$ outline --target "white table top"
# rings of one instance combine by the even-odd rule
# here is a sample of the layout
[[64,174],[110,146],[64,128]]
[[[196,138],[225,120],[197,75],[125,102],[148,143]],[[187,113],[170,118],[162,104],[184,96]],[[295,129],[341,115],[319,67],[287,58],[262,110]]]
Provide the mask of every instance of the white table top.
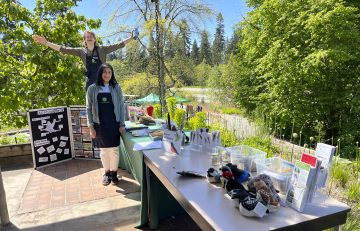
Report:
[[195,178],[180,176],[177,171],[189,170],[201,172],[205,175],[207,170],[211,165],[210,155],[192,150],[188,146],[180,155],[174,156],[166,155],[163,150],[157,149],[144,151],[146,165],[150,168],[165,186],[203,230],[224,230],[228,231],[235,230],[252,230],[256,231],[271,230],[304,230],[311,227],[311,231],[339,225],[345,223],[347,213],[351,209],[345,204],[337,201],[331,198],[318,198],[318,202],[315,201],[312,205],[308,205],[302,214],[293,209],[288,207],[281,207],[279,211],[269,214],[262,218],[251,218],[242,216],[237,209],[220,184],[210,184],[206,178]]

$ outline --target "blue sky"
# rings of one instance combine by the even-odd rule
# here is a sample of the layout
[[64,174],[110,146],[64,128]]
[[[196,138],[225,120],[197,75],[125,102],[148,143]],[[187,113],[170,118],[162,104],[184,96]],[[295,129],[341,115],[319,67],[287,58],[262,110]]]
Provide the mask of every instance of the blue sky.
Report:
[[[205,29],[210,33],[211,39],[215,32],[216,22],[216,17],[217,13],[221,12],[224,18],[225,33],[225,37],[230,38],[233,32],[233,29],[236,23],[240,22],[248,11],[249,11],[244,0],[202,0],[206,3],[216,12],[212,20],[205,21]],[[79,2],[79,6],[73,9],[78,14],[84,15],[88,18],[98,18],[102,20],[102,25],[100,29],[95,32],[101,36],[107,33],[110,29],[107,23],[110,13],[107,9],[103,9],[101,0],[84,0]],[[36,0],[20,0],[21,4],[27,8],[32,10],[35,6]],[[199,38],[195,37],[198,41],[199,44]]]

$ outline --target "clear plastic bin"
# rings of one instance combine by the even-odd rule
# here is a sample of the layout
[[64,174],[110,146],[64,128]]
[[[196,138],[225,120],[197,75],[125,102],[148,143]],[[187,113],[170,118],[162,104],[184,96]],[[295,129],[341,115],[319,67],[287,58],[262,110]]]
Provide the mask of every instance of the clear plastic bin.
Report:
[[273,158],[261,159],[257,159],[255,160],[257,171],[257,175],[261,174],[265,174],[269,176],[272,180],[276,189],[280,191],[280,193],[285,194],[287,193],[288,185],[293,171],[294,165],[291,163],[278,157],[271,157]]
[[231,163],[235,164],[241,169],[251,172],[255,172],[256,170],[256,163],[253,161],[256,159],[265,159],[267,154],[264,152],[246,145],[241,145],[237,146],[229,147],[228,146],[227,151],[230,152],[230,157]]

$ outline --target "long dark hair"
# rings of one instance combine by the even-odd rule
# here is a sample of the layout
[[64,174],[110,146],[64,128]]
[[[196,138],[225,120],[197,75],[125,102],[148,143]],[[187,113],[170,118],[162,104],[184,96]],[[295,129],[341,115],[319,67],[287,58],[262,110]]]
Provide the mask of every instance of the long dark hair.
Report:
[[103,63],[99,68],[97,74],[97,80],[96,85],[100,86],[104,86],[104,82],[102,78],[102,74],[105,68],[107,68],[111,69],[112,75],[110,80],[109,83],[110,86],[115,87],[115,86],[117,83],[116,79],[115,78],[113,67],[109,64],[107,63]]

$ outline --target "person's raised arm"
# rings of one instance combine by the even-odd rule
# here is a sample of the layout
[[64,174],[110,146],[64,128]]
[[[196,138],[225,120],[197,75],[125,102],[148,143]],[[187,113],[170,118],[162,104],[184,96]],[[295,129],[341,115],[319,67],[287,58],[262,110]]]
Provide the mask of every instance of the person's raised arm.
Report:
[[56,51],[60,51],[60,48],[61,46],[57,44],[49,42],[45,37],[38,35],[33,35],[32,37],[34,41],[43,45],[47,46]]
[[134,35],[134,31],[132,31],[131,36],[124,40],[120,42],[110,45],[107,46],[103,46],[103,48],[106,54],[110,53],[118,49],[125,47],[125,45],[126,45],[135,39],[137,38]]

